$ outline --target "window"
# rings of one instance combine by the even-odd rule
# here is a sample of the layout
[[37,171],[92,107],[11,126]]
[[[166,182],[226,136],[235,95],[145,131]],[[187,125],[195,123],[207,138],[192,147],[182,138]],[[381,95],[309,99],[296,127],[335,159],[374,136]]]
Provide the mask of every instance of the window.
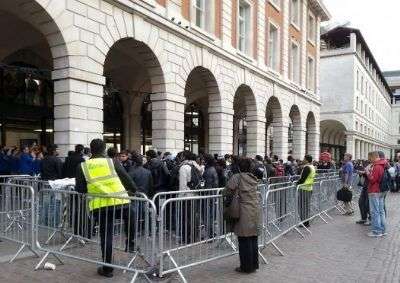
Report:
[[364,80],[363,76],[361,74],[361,93],[363,94]]
[[311,14],[309,14],[308,19],[308,24],[307,22],[308,30],[308,40],[314,43],[316,38],[316,22],[315,17]]
[[195,23],[197,27],[204,28],[205,26],[205,13],[206,15],[205,8],[205,0],[194,0],[193,3],[194,12],[195,18]]
[[270,23],[269,27],[268,48],[268,66],[274,70],[277,71],[279,70],[279,57],[280,59],[279,52],[280,51],[279,44],[279,32],[278,28],[274,25]]
[[290,59],[290,79],[296,83],[300,84],[300,64],[299,66],[300,56],[299,47],[297,43],[293,42],[292,42],[291,46]]
[[250,51],[250,6],[247,2],[240,0],[239,1],[239,5],[238,30],[238,49],[242,52],[248,54]]
[[311,90],[314,90],[315,88],[315,65],[314,60],[312,57],[308,57],[307,62],[307,88]]
[[355,130],[358,131],[358,122],[356,120],[355,125]]
[[300,27],[300,1],[302,0],[291,0],[291,20],[292,24],[297,25],[295,26]]
[[397,144],[399,144],[400,146],[400,140],[397,140]]
[[357,68],[356,86],[356,87],[358,91],[360,87],[359,84],[359,80],[360,78],[359,77],[360,73],[359,75],[359,71]]
[[359,110],[359,98],[357,95],[356,100],[356,110]]

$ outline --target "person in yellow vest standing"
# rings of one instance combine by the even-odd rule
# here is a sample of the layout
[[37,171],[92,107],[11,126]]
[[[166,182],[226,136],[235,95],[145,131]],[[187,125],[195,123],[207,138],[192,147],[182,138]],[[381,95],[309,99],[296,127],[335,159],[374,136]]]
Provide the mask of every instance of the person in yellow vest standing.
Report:
[[298,192],[298,206],[300,218],[304,225],[304,226],[309,227],[310,225],[309,221],[304,221],[310,218],[310,203],[313,190],[313,186],[316,173],[316,169],[312,164],[312,156],[306,155],[304,159],[304,164],[300,179],[296,184],[301,185]]
[[[77,169],[76,178],[76,190],[81,193],[88,194],[88,204],[90,212],[94,219],[98,223],[99,229],[102,255],[103,263],[112,264],[113,229],[114,221],[119,217],[124,219],[127,249],[129,251],[134,249],[134,225],[133,221],[135,218],[132,214],[129,203],[128,192],[135,193],[137,188],[135,184],[122,166],[117,162],[105,157],[105,152],[106,146],[102,139],[95,139],[90,142],[90,147],[92,155],[91,158],[80,164]],[[113,267],[104,265],[98,268],[98,274],[107,277],[113,277]]]

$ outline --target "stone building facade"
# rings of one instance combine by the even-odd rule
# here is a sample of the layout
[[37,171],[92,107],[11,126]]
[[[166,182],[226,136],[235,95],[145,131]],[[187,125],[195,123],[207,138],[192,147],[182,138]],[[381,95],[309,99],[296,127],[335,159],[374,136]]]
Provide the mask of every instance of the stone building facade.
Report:
[[400,152],[400,70],[395,71],[389,71],[383,73],[390,88],[392,92],[392,102],[391,121],[393,152],[393,156],[399,152]]
[[341,159],[345,152],[351,153],[355,159],[367,159],[368,152],[375,150],[383,151],[389,159],[393,148],[392,133],[391,91],[372,54],[360,31],[356,29],[345,27],[337,27],[322,35],[321,68],[321,77],[320,92],[322,104],[321,111],[321,147],[330,148],[336,160]]
[[[330,18],[321,0],[212,0],[208,1],[168,0],[2,0],[0,6],[3,29],[0,34],[5,44],[0,49],[0,62],[8,66],[21,61],[34,68],[50,69],[54,88],[54,120],[52,130],[55,142],[64,154],[76,144],[87,144],[94,138],[102,138],[108,126],[117,130],[109,133],[122,147],[140,150],[151,145],[161,151],[177,152],[187,148],[195,151],[203,148],[211,153],[244,153],[250,156],[272,152],[285,159],[290,146],[295,156],[300,158],[307,152],[315,157],[319,156],[320,115],[319,78],[320,22]],[[104,97],[110,97],[111,105],[106,106]],[[122,121],[110,119],[119,114]]]

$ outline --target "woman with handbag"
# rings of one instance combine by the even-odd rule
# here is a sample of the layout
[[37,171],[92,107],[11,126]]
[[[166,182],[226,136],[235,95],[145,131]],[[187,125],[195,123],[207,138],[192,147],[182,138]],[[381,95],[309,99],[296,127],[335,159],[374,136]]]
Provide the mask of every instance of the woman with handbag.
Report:
[[260,216],[261,208],[259,196],[257,189],[258,184],[257,179],[252,173],[252,161],[248,158],[240,158],[238,164],[240,172],[233,175],[228,182],[223,192],[225,198],[224,215],[226,221],[228,232],[234,232],[238,238],[239,248],[240,266],[234,270],[241,273],[250,273],[254,272],[259,268],[258,255],[258,235],[260,230]]

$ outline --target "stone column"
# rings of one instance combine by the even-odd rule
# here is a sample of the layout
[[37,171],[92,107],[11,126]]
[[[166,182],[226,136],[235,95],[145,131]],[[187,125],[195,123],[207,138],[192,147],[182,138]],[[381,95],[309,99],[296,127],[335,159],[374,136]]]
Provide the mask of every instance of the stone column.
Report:
[[184,149],[184,110],[186,99],[182,96],[170,94],[155,94],[151,96],[152,104],[152,145],[158,150],[164,152],[168,151],[174,153],[178,153]]
[[261,116],[254,115],[256,116],[251,116],[247,117],[247,156],[253,158],[257,155],[265,156],[265,137],[266,121],[265,115]]
[[307,134],[308,134],[307,154],[310,154],[313,158],[313,160],[319,160],[320,147],[319,144],[320,134],[319,129],[314,130],[310,129]]
[[303,159],[306,152],[306,127],[303,126],[293,127],[293,158],[298,159],[302,160]]
[[278,155],[279,158],[285,160],[287,159],[288,151],[288,130],[289,126],[288,122],[282,119],[279,119],[279,121],[275,121],[272,123],[273,129],[273,140],[272,151],[273,155]]
[[365,159],[365,143],[364,141],[360,141],[360,159]]
[[233,110],[225,107],[209,107],[209,144],[208,146],[210,154],[217,154],[222,155],[227,154],[232,154],[233,150]]
[[356,139],[355,142],[355,154],[354,158],[355,160],[360,159],[360,140]]
[[355,154],[355,145],[354,136],[350,134],[347,134],[346,137],[346,153],[350,153],[353,157]]
[[61,156],[65,156],[69,150],[73,150],[76,144],[81,144],[85,146],[89,145],[92,139],[97,138],[103,139],[103,86],[105,83],[105,78],[102,76],[81,76],[87,80],[78,79],[70,75],[74,72],[67,68],[63,70],[58,70],[57,73],[53,72],[54,88],[54,143],[59,146]]

